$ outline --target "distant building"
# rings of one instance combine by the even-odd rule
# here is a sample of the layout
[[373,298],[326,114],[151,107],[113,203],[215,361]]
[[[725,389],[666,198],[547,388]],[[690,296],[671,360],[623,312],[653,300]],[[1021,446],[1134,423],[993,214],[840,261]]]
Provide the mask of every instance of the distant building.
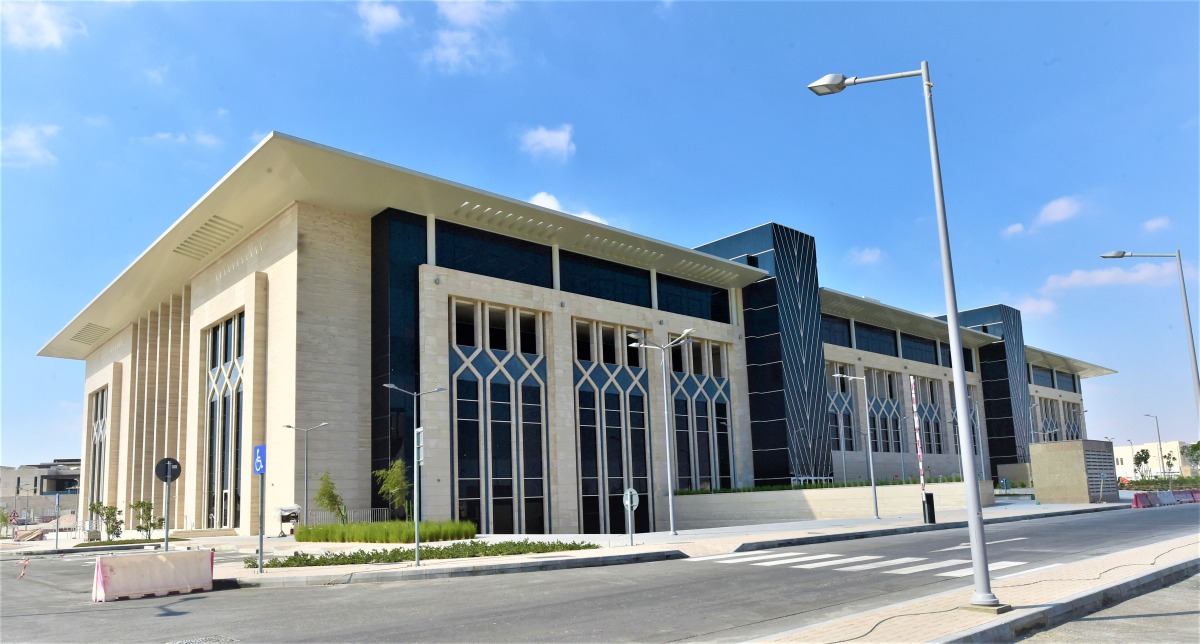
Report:
[[[258,506],[308,505],[326,470],[353,511],[384,507],[370,473],[400,458],[413,463],[414,400],[382,386],[389,383],[414,393],[446,388],[421,398],[419,420],[424,430],[423,517],[473,520],[484,533],[625,532],[622,492],[632,487],[644,495],[632,521],[639,532],[666,526],[667,490],[865,479],[867,448],[874,450],[878,478],[916,477],[918,435],[928,476],[961,475],[951,382],[949,331],[944,321],[820,286],[813,236],[771,222],[692,250],[274,132],[237,165],[52,339],[39,355],[85,360],[82,507],[97,500],[128,510],[139,499],[163,508],[164,487],[152,474],[157,460],[172,455],[183,465],[172,503],[173,526],[254,531]],[[995,306],[1002,329],[983,313],[962,330],[969,413],[985,478],[995,476],[994,463],[1025,458],[1029,441],[1085,439],[1080,381],[1111,370],[1024,345],[1016,309]],[[256,445],[266,445],[266,499],[259,498],[249,457]],[[664,346],[688,329],[692,341],[666,352],[629,346],[632,333]],[[1042,411],[1035,431],[1029,406],[1036,400]],[[305,436],[284,426],[309,427],[329,423]],[[307,441],[309,500],[303,474]]]
[[1134,454],[1144,449],[1148,451],[1151,458],[1143,468],[1143,474],[1147,477],[1161,477],[1166,465],[1165,455],[1173,455],[1176,464],[1166,472],[1172,476],[1197,476],[1199,472],[1182,454],[1189,444],[1182,441],[1161,441],[1161,453],[1165,458],[1160,462],[1160,451],[1158,442],[1152,442],[1131,446],[1127,441],[1124,445],[1114,442],[1114,457],[1117,475],[1132,480],[1139,478],[1133,463]]
[[55,496],[59,496],[60,507],[64,512],[77,510],[81,467],[81,459],[56,459],[51,462],[14,467],[0,466],[0,504],[6,513],[17,511],[19,517],[35,519],[54,516]]

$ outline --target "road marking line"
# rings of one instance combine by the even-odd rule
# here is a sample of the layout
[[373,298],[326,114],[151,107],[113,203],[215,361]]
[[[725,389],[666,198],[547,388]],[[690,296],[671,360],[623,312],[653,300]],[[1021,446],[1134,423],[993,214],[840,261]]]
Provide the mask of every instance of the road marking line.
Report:
[[883,558],[880,556],[859,556],[831,561],[826,561],[795,566],[792,567],[807,569],[841,565],[841,564],[878,559]]
[[730,560],[721,560],[715,563],[741,563],[751,561],[771,559],[783,557],[787,557],[803,553],[789,552],[778,553],[746,557]]
[[1011,578],[1021,576],[1030,573],[1057,567],[1064,564],[1058,563],[1060,564],[1053,564],[1011,574],[994,578],[993,581]]
[[[801,557],[797,557],[781,560],[761,563],[751,564],[757,566],[769,566],[782,565],[828,558],[842,556],[840,555],[824,554],[822,555],[810,555]],[[804,554],[802,553],[792,553],[795,554]]]
[[839,571],[855,571],[866,570],[897,565],[919,561],[923,561],[927,558],[917,557],[907,557],[870,563],[835,569]]
[[[959,545],[934,551],[932,552],[943,552],[967,548],[971,547],[969,543],[964,543]],[[1019,537],[1017,538],[1013,538],[994,541],[990,542],[986,542],[986,545],[991,545],[1028,539],[1025,537]]]
[[714,560],[728,558],[737,558],[757,555],[760,554],[759,552],[751,551],[749,552],[739,552],[695,557],[691,557],[686,560],[691,561],[699,561]]
[[937,562],[890,571],[883,571],[887,574],[899,574],[903,575],[957,565],[972,563],[968,560],[962,560],[952,559],[949,560]]
[[[988,570],[993,571],[1023,565],[1029,562],[1013,561],[1000,561],[989,564]],[[955,577],[965,577],[973,574],[973,567],[964,569],[946,572],[937,574],[938,576]]]

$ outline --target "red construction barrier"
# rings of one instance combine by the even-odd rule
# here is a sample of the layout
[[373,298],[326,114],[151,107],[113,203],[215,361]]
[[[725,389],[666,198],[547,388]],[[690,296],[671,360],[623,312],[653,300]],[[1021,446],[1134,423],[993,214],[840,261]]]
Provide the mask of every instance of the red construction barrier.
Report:
[[1135,492],[1131,506],[1133,508],[1143,508],[1150,507],[1150,502],[1147,494],[1143,492]]

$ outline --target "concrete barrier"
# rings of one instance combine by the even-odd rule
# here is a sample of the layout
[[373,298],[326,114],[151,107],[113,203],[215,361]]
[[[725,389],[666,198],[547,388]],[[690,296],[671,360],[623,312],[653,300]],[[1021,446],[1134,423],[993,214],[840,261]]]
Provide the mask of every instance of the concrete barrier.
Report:
[[92,602],[102,602],[115,600],[193,592],[199,590],[212,590],[214,553],[209,550],[197,550],[118,556],[97,557],[92,596]]
[[1157,491],[1156,495],[1159,501],[1159,505],[1175,505],[1175,500],[1174,495],[1170,492],[1166,491]]
[[1146,492],[1135,492],[1132,504],[1131,504],[1133,508],[1145,508],[1152,506],[1149,496]]

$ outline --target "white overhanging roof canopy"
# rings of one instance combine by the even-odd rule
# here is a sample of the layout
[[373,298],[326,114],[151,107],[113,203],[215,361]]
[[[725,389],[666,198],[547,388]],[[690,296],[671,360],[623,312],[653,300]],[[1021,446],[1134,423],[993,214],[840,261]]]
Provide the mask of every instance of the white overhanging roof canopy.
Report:
[[1026,345],[1025,350],[1026,361],[1030,364],[1054,369],[1059,371],[1076,374],[1081,378],[1090,378],[1118,373],[1114,370],[1073,358],[1051,352],[1031,346]]
[[768,275],[762,270],[541,207],[279,133],[273,131],[113,281],[39,352],[41,356],[83,359],[103,341],[181,289],[188,280],[293,202],[302,202],[371,217],[390,207],[621,263],[718,287],[742,287]]
[[[903,333],[948,343],[949,339],[948,324],[943,320],[890,306],[873,299],[857,296],[826,288],[820,288],[821,311],[824,313],[890,329],[896,329]],[[1001,341],[1000,337],[966,328],[960,327],[963,347],[974,348]]]

